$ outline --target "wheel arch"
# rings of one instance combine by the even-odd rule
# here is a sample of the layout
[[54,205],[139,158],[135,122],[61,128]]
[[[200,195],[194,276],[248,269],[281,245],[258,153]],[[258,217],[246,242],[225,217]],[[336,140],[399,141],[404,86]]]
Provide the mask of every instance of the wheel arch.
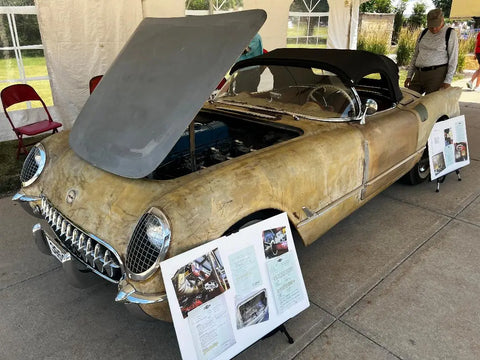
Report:
[[[279,209],[273,208],[268,208],[256,211],[246,216],[238,221],[225,231],[223,235],[227,236],[233,233],[237,232],[248,223],[256,220],[260,221],[282,213],[283,211]],[[300,235],[290,217],[287,211],[287,215],[292,233],[294,239],[302,240]]]

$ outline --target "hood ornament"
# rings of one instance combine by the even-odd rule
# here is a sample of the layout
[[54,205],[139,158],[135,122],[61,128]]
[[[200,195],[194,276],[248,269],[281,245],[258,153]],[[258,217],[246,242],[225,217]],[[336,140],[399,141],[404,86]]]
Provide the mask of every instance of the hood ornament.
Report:
[[67,192],[66,198],[67,199],[65,199],[68,204],[72,204],[74,201],[77,195],[77,192],[75,190],[71,189]]

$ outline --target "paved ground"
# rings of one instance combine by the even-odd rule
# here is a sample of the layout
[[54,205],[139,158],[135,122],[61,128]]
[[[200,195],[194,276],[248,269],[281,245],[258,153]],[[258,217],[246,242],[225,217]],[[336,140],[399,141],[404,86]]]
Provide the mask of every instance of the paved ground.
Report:
[[[466,117],[472,164],[462,170],[463,181],[458,182],[453,174],[448,176],[439,193],[435,193],[435,183],[427,183],[414,187],[396,183],[365,206],[340,223],[310,247],[297,249],[311,303],[308,309],[287,323],[287,328],[296,341],[292,346],[288,344],[284,335],[279,333],[252,346],[239,355],[238,359],[437,359],[479,359],[480,348],[480,93],[463,91],[461,107]],[[138,321],[120,305],[114,303],[115,287],[105,284],[82,290],[67,285],[57,261],[38,252],[31,239],[31,226],[38,221],[30,216],[8,198],[1,198],[0,203],[0,246],[2,257],[0,265],[0,359],[95,359],[104,358],[129,359],[179,359],[180,355],[172,324]]]

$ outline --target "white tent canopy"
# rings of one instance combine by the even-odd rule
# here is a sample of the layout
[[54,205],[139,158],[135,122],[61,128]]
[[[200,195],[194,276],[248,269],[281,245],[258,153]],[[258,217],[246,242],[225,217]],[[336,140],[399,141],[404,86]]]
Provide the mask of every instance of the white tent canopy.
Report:
[[[135,28],[144,17],[176,17],[185,16],[185,6],[182,0],[101,0],[84,0],[80,1],[68,0],[55,0],[41,1],[37,0],[36,4],[40,29],[55,106],[51,110],[54,119],[64,124],[63,129],[70,129],[89,95],[88,82],[91,77],[105,72]],[[330,9],[327,46],[331,48],[355,49],[357,40],[358,8],[360,3],[367,0],[328,0]],[[266,10],[268,17],[266,22],[260,31],[265,48],[270,49],[286,46],[288,15],[292,0],[243,0],[244,9],[260,8]],[[14,135],[5,119],[0,119],[0,140],[14,139]],[[18,110],[17,115],[22,123],[29,123],[35,112],[29,114],[30,119],[26,119],[26,112]]]

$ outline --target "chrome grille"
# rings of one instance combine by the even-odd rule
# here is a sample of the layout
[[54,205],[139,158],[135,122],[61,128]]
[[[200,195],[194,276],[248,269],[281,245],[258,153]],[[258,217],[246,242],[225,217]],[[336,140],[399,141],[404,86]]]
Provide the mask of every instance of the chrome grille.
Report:
[[87,234],[75,225],[55,208],[45,197],[42,197],[41,210],[43,215],[62,244],[70,253],[82,263],[99,275],[112,282],[118,283],[122,275],[122,269],[118,254],[108,245],[92,234]]
[[146,225],[150,222],[156,222],[157,220],[155,216],[149,213],[145,213],[141,218],[135,229],[127,249],[126,266],[131,273],[140,274],[148,270],[155,265],[160,253],[151,243],[148,238],[146,232]]
[[33,147],[29,152],[23,164],[22,171],[21,169],[20,179],[23,184],[33,178],[36,174],[38,170],[39,166],[36,160],[36,156],[40,156],[40,152],[39,148],[35,147]]

